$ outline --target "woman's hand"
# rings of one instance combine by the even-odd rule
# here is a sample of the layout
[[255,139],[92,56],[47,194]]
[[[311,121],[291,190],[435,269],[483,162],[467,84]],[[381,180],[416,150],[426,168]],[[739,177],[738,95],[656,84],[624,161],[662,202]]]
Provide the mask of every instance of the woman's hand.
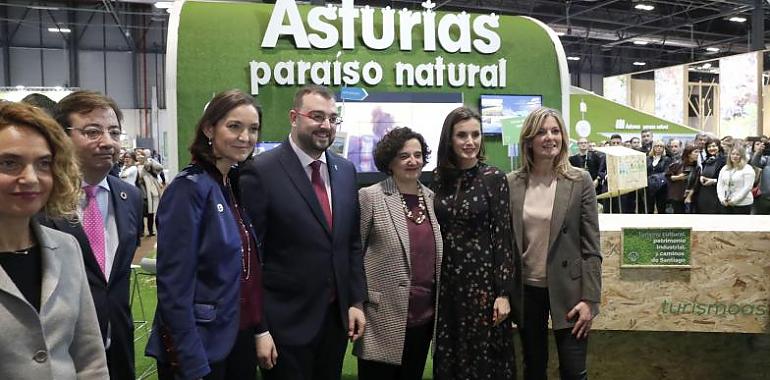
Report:
[[497,297],[494,303],[492,321],[494,326],[496,326],[503,322],[509,315],[511,310],[509,301],[507,297]]
[[578,339],[586,338],[591,328],[593,317],[590,306],[586,301],[580,301],[577,305],[570,310],[566,317],[568,321],[578,318],[572,330],[572,334]]
[[262,335],[255,338],[256,342],[256,346],[257,362],[260,367],[268,370],[273,368],[276,364],[278,355],[277,350],[271,335],[268,333],[263,335]]

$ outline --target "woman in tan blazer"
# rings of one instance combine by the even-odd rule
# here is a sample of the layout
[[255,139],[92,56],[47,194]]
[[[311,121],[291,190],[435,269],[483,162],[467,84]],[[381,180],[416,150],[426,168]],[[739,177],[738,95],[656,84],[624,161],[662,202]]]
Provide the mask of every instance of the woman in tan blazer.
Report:
[[375,164],[380,171],[390,175],[387,179],[359,191],[361,214],[361,233],[369,300],[363,305],[368,328],[354,346],[354,353],[358,358],[358,379],[421,379],[430,343],[435,333],[435,317],[437,306],[437,293],[442,254],[442,238],[433,208],[433,193],[418,181],[430,152],[422,135],[408,128],[396,128],[384,136],[375,149]]
[[512,308],[519,324],[523,350],[525,379],[546,379],[548,355],[547,338],[548,319],[550,315],[558,350],[561,379],[587,379],[586,361],[587,339],[593,318],[598,314],[601,292],[601,258],[596,198],[592,180],[586,171],[572,167],[568,160],[568,135],[560,114],[554,110],[542,107],[532,112],[525,120],[520,137],[521,169],[508,175],[511,199],[510,203],[517,258],[515,290],[512,299]]

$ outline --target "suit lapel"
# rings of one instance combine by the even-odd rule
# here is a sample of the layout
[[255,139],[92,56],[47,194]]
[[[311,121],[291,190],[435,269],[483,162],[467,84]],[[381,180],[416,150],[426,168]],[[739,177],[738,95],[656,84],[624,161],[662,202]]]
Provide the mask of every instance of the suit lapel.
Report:
[[58,246],[37,224],[33,224],[33,228],[38,238],[41,249],[42,268],[42,275],[40,310],[43,310],[44,306],[53,293],[59,281],[61,269],[61,263],[60,259],[56,254]]
[[[281,151],[280,160],[285,172],[300,194],[304,199],[317,219],[324,227],[327,233],[331,235],[330,229],[326,221],[314,191],[305,171],[287,139],[280,147]],[[332,199],[334,199],[334,187],[332,181]],[[333,177],[330,170],[330,178],[334,178]]]
[[397,187],[391,176],[383,182],[383,188],[384,200],[392,222],[402,247],[402,252],[404,255],[409,270],[411,274],[410,244],[408,227],[405,215],[404,216],[403,208]]
[[522,222],[523,214],[523,206],[526,187],[526,178],[517,172],[515,172],[510,175],[509,189],[510,187],[510,200],[512,220],[512,225],[514,233],[516,248],[520,256],[523,252],[523,226]]
[[114,213],[114,217],[116,225],[118,243],[112,265],[112,269],[111,273],[117,273],[115,268],[121,265],[123,251],[126,250],[121,246],[124,239],[123,232],[127,231],[128,221],[131,211],[128,202],[127,194],[121,190],[121,184],[115,183],[118,181],[123,181],[115,177],[107,176],[107,180],[110,187],[109,197]]
[[[333,225],[340,225],[341,221],[340,218],[345,214],[342,212],[334,212],[335,205],[342,207],[343,203],[344,203],[340,197],[342,196],[342,190],[346,188],[343,177],[338,172],[339,166],[338,168],[339,161],[337,157],[327,151],[324,154],[326,155],[328,172],[330,181],[331,203]],[[322,220],[326,221],[323,217]],[[320,211],[320,204],[319,209]]]
[[551,220],[549,242],[549,252],[556,238],[561,231],[561,227],[563,223],[570,200],[574,182],[569,180],[562,176],[557,176],[557,180],[556,191],[554,199],[554,205]]
[[13,296],[22,300],[27,300],[22,294],[18,288],[4,269],[0,265],[0,291],[5,292]]

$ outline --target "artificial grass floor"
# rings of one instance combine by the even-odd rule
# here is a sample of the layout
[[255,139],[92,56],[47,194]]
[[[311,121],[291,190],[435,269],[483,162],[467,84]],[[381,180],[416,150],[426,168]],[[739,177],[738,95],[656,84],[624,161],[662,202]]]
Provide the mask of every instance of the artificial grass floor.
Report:
[[[144,352],[152,323],[152,320],[157,303],[155,279],[154,275],[145,274],[141,269],[137,269],[136,275],[132,275],[132,282],[131,286],[132,294],[132,311],[135,324],[135,350],[137,379],[158,380],[155,371],[155,363],[154,359],[144,356]],[[351,353],[352,345],[349,344],[343,367],[342,380],[357,380],[357,370],[356,359]],[[432,380],[432,362],[429,356],[423,378]]]

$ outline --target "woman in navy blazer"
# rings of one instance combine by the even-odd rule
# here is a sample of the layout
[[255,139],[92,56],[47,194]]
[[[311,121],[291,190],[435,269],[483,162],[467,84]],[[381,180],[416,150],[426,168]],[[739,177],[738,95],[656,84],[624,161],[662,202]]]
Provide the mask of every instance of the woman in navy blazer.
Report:
[[261,112],[252,97],[238,90],[230,90],[216,95],[210,102],[196,128],[195,139],[190,148],[193,163],[181,171],[165,192],[160,202],[158,213],[158,244],[157,267],[158,306],[146,354],[157,359],[159,379],[227,379],[256,378],[257,353],[275,355],[275,348],[262,322],[261,271],[252,227],[239,203],[237,184],[237,164],[249,158],[257,139],[261,121]]

